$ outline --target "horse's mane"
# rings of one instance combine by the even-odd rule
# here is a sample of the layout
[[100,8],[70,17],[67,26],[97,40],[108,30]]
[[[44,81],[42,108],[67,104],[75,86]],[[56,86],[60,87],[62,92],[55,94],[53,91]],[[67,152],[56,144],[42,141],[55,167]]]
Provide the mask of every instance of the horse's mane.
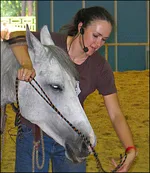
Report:
[[11,49],[8,43],[1,41],[1,105],[2,105],[9,102],[10,103],[13,101],[11,100],[15,101],[15,80],[17,75],[17,71],[20,66]]
[[71,60],[67,54],[64,50],[55,45],[48,45],[50,46],[43,45],[48,48],[48,54],[51,54],[50,58],[51,57],[55,57],[62,67],[69,73],[74,76],[76,80],[79,80],[79,74],[76,69],[75,65]]

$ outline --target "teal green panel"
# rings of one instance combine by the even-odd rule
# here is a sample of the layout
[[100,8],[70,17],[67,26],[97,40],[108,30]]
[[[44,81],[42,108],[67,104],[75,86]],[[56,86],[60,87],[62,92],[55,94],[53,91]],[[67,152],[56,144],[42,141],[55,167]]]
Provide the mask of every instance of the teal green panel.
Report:
[[63,25],[68,24],[71,20],[72,18],[78,10],[82,8],[82,2],[80,1],[54,1],[54,30],[55,32],[59,31],[59,30]]
[[[147,42],[147,28],[146,9],[147,11],[146,5],[146,1],[118,1],[118,42],[132,43],[136,43]],[[145,47],[143,46],[125,46],[123,47],[119,46],[118,49],[118,67],[119,71],[130,70],[143,70],[146,68],[145,53]]]
[[147,42],[147,26],[146,21],[147,23],[146,16],[147,12],[146,1],[118,1],[118,23],[118,42]]
[[[118,71],[122,71],[135,70],[145,70],[146,68],[146,60],[145,47],[143,46],[123,46],[125,47],[120,46],[118,50]],[[138,51],[138,55],[137,53]]]
[[37,1],[37,30],[39,30],[44,26],[42,25],[47,25],[50,30],[50,1]]
[[113,17],[114,15],[114,1],[85,1],[85,7],[96,6],[101,6],[105,8],[107,9],[105,10],[108,10]]

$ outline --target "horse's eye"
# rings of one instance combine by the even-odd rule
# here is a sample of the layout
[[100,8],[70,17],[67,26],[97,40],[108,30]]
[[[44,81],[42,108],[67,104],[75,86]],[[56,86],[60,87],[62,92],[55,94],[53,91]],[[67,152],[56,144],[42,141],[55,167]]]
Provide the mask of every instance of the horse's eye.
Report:
[[58,91],[62,91],[63,90],[61,86],[57,85],[50,85],[52,89]]

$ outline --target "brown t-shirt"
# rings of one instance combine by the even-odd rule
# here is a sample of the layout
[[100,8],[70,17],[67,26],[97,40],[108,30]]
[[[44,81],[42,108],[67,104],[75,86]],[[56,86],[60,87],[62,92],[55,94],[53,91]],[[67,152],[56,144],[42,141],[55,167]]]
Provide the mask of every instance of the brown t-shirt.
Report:
[[[82,105],[87,96],[93,92],[97,89],[101,95],[102,94],[103,96],[108,95],[114,93],[118,92],[117,91],[115,84],[114,77],[112,70],[109,64],[105,59],[105,58],[101,56],[98,52],[96,52],[91,56],[89,57],[80,65],[75,64],[78,71],[80,75],[80,85],[81,93],[79,94],[79,98]],[[66,52],[67,52],[67,35],[59,34],[61,33],[56,33],[52,32],[51,35],[52,38],[56,46],[60,47],[61,48]],[[34,34],[39,40],[39,33],[34,33]]]

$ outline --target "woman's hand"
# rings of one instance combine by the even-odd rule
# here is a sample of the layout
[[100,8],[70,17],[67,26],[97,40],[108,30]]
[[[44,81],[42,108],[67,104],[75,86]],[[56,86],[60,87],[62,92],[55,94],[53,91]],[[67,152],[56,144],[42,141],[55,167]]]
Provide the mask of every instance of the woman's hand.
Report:
[[[130,150],[127,154],[127,157],[124,163],[117,171],[118,172],[128,172],[133,162],[134,161],[137,154],[138,153],[134,150]],[[117,164],[113,158],[112,160],[112,164],[116,167],[117,167]]]
[[30,69],[23,67],[21,67],[18,71],[18,79],[23,81],[30,82],[36,75],[34,68],[30,68]]

